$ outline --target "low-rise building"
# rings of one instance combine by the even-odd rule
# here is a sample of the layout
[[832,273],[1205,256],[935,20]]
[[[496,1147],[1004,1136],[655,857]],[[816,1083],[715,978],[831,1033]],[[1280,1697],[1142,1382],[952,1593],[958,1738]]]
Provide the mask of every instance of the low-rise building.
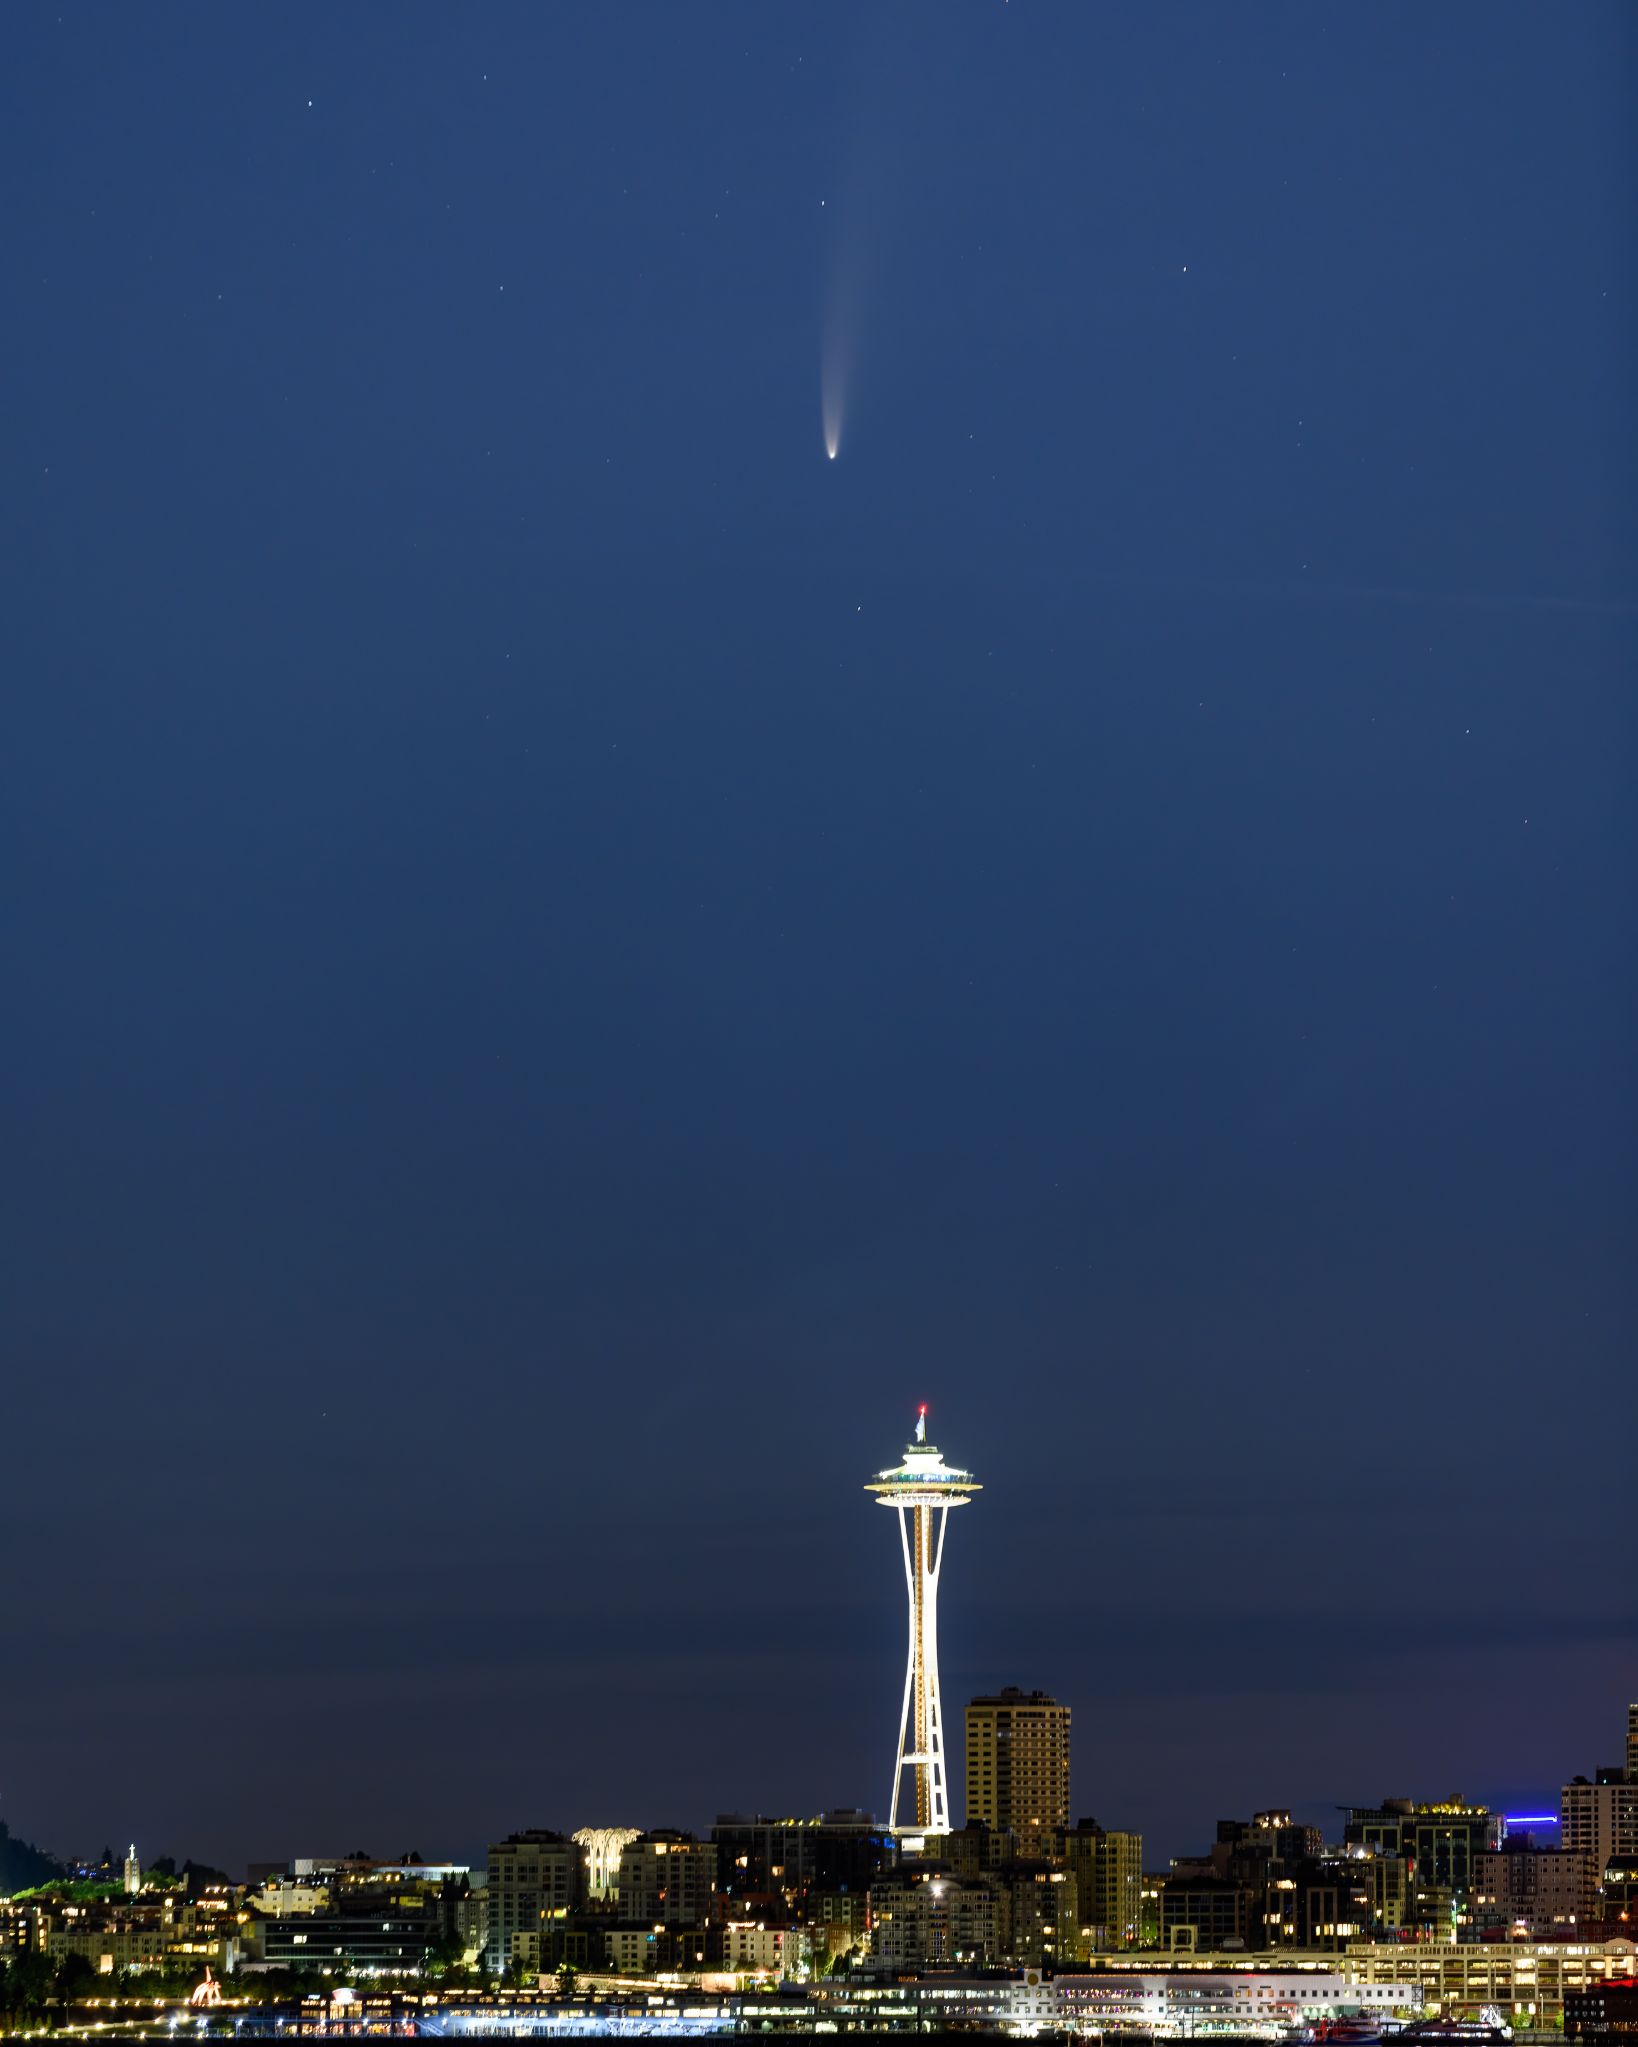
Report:
[[1638,1981],[1567,1992],[1565,1997],[1564,2030],[1566,2039],[1614,2043],[1614,2047],[1631,2047],[1631,2043],[1638,2040]]
[[1622,1938],[1595,1942],[1412,1942],[1362,1943],[1350,1948],[1345,1960],[1346,1971],[1361,1985],[1403,1980],[1418,1985],[1428,2008],[1444,2015],[1471,2017],[1492,2005],[1519,2028],[1552,2027],[1562,2021],[1567,1993],[1595,1988],[1633,1976],[1638,1942]]
[[1101,1969],[1093,1973],[1060,1975],[1053,1984],[1060,2021],[1083,2031],[1133,2031],[1160,2037],[1214,2033],[1245,2038],[1284,2038],[1293,2027],[1354,2015],[1414,2017],[1421,2011],[1421,1995],[1413,1983],[1360,1984],[1342,1969],[1267,1969],[1231,1966],[1214,1969]]
[[257,1961],[266,1968],[310,1969],[331,1973],[415,1973],[422,1969],[429,1950],[440,1937],[440,1924],[434,1915],[385,1910],[296,1915],[259,1922],[255,1950]]

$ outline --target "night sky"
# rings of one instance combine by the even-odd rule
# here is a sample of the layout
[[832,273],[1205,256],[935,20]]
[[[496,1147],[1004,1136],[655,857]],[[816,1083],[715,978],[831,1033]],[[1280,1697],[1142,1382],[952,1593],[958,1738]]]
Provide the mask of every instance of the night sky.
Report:
[[1218,1815],[1456,1792],[1543,1811],[1566,1776],[1615,1757],[1638,1671],[1630,1435],[1638,1221],[1634,815],[1638,748],[1632,108],[1638,19],[1625,5],[652,4],[234,8],[13,0],[0,17],[0,175],[5,189],[0,942],[3,946],[0,1819],[63,1854],[122,1844],[223,1862],[365,1848],[467,1857],[519,1825],[708,1824],[718,1809],[888,1805],[905,1599],[893,1523],[861,1491],[929,1400],[932,1437],[986,1489],[951,1527],[942,1609],[946,1703],[1013,1681],[1073,1705],[1075,1811],[1145,1832],[1151,1861],[1208,1841]]

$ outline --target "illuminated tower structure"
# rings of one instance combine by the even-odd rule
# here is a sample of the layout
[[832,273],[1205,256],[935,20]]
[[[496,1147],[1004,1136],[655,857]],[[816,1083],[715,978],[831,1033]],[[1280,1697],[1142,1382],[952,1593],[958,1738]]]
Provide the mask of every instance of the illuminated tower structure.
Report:
[[[908,1659],[889,1821],[890,1830],[900,1835],[944,1834],[951,1828],[937,1650],[937,1594],[948,1509],[965,1504],[980,1487],[970,1473],[946,1465],[940,1452],[926,1440],[926,1405],[918,1410],[914,1436],[897,1467],[878,1473],[865,1489],[898,1514],[909,1601]],[[898,1817],[905,1770],[914,1771],[914,1817],[901,1824]]]
[[588,1894],[593,1901],[603,1903],[613,1898],[617,1889],[620,1858],[627,1846],[641,1837],[641,1829],[625,1827],[579,1829],[570,1838],[585,1850]]

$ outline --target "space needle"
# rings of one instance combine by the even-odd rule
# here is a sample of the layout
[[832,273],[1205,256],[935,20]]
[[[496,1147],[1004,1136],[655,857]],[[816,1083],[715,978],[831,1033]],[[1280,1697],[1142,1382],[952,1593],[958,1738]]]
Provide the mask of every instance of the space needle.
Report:
[[[918,1409],[914,1438],[897,1467],[878,1473],[865,1489],[898,1514],[909,1599],[908,1659],[889,1823],[890,1831],[904,1836],[947,1833],[951,1826],[937,1652],[937,1592],[948,1509],[966,1504],[981,1487],[970,1473],[946,1465],[940,1452],[926,1440],[926,1404]],[[905,1770],[914,1770],[914,1819],[901,1824],[898,1815]]]

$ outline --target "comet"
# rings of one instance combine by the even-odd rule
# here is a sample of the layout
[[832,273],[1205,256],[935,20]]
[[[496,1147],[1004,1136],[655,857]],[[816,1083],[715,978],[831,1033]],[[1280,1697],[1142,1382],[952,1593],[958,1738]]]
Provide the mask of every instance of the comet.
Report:
[[828,350],[822,358],[820,386],[822,432],[827,459],[834,461],[838,457],[842,433],[844,380],[835,354]]

